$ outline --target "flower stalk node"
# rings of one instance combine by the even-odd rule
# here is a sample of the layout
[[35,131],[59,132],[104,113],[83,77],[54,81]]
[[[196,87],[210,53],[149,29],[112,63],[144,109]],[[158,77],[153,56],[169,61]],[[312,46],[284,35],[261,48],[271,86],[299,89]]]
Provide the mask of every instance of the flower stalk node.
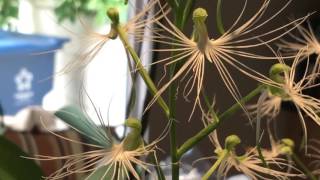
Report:
[[118,35],[118,33],[116,29],[119,24],[119,11],[115,8],[109,8],[107,11],[107,15],[112,22],[110,32],[108,33],[108,37],[111,39],[116,39]]
[[128,118],[125,122],[125,124],[126,126],[131,128],[131,130],[128,134],[123,141],[123,145],[124,149],[128,151],[132,151],[144,145],[143,139],[141,136],[141,130],[142,128],[141,121],[137,119],[133,118]]

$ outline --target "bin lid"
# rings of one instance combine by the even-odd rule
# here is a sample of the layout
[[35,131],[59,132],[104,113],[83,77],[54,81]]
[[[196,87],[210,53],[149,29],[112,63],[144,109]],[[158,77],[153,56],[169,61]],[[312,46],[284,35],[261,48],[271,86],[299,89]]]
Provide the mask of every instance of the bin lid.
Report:
[[24,54],[41,53],[45,53],[49,51],[54,51],[58,49],[61,49],[64,43],[70,40],[66,38],[55,37],[40,35],[32,35],[24,34],[13,32],[1,31],[0,29],[0,56],[3,55],[5,56],[10,55]]

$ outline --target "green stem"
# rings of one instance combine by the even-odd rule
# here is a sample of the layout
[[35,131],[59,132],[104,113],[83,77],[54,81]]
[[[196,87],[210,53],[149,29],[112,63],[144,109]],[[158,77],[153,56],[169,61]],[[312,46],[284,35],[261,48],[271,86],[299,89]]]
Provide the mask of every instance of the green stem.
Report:
[[175,10],[179,7],[179,3],[175,0],[167,0],[167,3],[170,5],[173,10]]
[[165,180],[165,177],[161,167],[160,166],[159,162],[158,161],[155,153],[153,153],[149,156],[152,163],[155,164],[155,167],[158,178],[158,180]]
[[[148,89],[153,96],[157,95],[158,91],[155,85],[150,77],[148,73],[143,66],[139,57],[136,53],[134,49],[131,47],[129,43],[125,32],[119,24],[116,28],[119,36],[122,42],[127,50],[130,54],[136,65],[138,69],[138,71],[141,76],[146,84],[148,88]],[[160,95],[157,99],[157,101],[161,108],[162,108],[166,115],[169,119],[170,121],[170,117],[171,115],[170,110],[168,106],[165,102],[161,96]],[[164,178],[161,168],[159,167],[161,166],[157,167],[158,178]]]
[[223,120],[227,119],[239,110],[242,106],[244,104],[259,94],[264,87],[265,86],[258,86],[257,88],[252,91],[246,96],[241,99],[239,103],[237,103],[230,107],[230,108],[220,115],[218,121],[214,122],[210,124],[199,132],[194,136],[188,139],[178,150],[178,156],[179,158],[183,156],[186,152],[192,148],[199,142],[206,137],[212,132],[216,129]]
[[[177,157],[177,153],[176,134],[176,100],[177,86],[176,82],[173,82],[169,87],[169,109],[170,111],[169,120],[171,124],[170,127],[170,148],[172,168],[172,179],[174,180],[178,180],[179,178],[179,158]],[[176,68],[177,64],[175,63],[169,67],[169,78],[171,79],[174,75],[176,71],[177,67]]]
[[221,0],[219,0],[217,1],[216,16],[217,28],[220,33],[223,34],[225,33],[225,31],[222,19],[222,11],[221,13],[222,9],[222,4]]
[[181,23],[181,27],[184,27],[184,25],[187,20],[190,17],[191,13],[190,13],[192,8],[194,4],[194,1],[196,0],[183,0],[184,2],[183,1],[184,6],[181,16],[182,20],[181,21],[182,25]]
[[171,154],[172,172],[172,179],[174,180],[178,180],[179,178],[179,158],[177,154],[176,134],[176,124],[175,119],[171,119],[170,121],[171,125],[170,130],[170,150]]
[[[180,158],[179,158],[177,150],[176,135],[176,102],[177,86],[176,82],[173,82],[169,87],[168,89],[169,93],[169,120],[171,124],[170,129],[170,143],[171,163],[172,163],[171,167],[172,179],[174,180],[178,180],[179,178],[179,162]],[[175,21],[174,23],[181,31],[185,25],[186,21],[187,20],[183,18],[183,16],[181,12],[185,12],[190,13],[187,11],[190,11],[192,4],[193,0],[192,1],[188,0],[187,4],[185,4],[184,8],[181,8],[180,4],[177,5],[178,9],[176,14],[175,15]],[[169,68],[169,78],[172,78],[176,72],[178,68],[179,64],[175,63],[173,63]],[[172,52],[173,56],[175,52]]]
[[[156,87],[151,78],[146,70],[143,66],[139,57],[136,53],[134,49],[131,47],[129,43],[125,32],[119,24],[116,28],[119,36],[126,49],[130,54],[136,65],[138,69],[138,71],[141,76],[146,84],[148,88],[148,89],[153,96],[157,95],[158,91]],[[167,105],[161,96],[160,95],[157,99],[157,101],[160,106],[164,111],[167,116],[168,118],[170,114],[170,111]]]
[[226,150],[223,150],[221,154],[220,153],[219,157],[213,165],[205,174],[202,178],[202,180],[208,180],[210,177],[215,171],[219,166],[224,159],[225,159],[229,152],[229,151],[225,149]]
[[268,164],[266,162],[261,150],[261,146],[260,142],[256,142],[258,143],[256,144],[259,157],[260,161],[261,160],[263,167],[268,168]]
[[302,169],[306,175],[307,176],[311,179],[309,180],[317,180],[317,179],[307,167],[294,152],[291,154],[291,156],[297,165],[301,168],[302,168]]
[[[174,81],[169,87],[169,109],[170,111],[169,120],[171,124],[170,127],[170,151],[171,155],[172,171],[172,179],[174,180],[178,180],[179,178],[179,160],[177,156],[177,152],[176,135],[176,101],[177,85]],[[171,78],[174,76],[176,68],[176,64],[170,65],[169,76]]]

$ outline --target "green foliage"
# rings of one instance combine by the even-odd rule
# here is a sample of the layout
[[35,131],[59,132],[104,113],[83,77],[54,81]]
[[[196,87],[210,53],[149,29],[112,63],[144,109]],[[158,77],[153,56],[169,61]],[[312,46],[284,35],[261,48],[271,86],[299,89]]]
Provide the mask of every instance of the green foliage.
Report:
[[41,170],[38,166],[33,160],[22,158],[22,156],[24,157],[28,157],[28,155],[23,152],[19,147],[5,139],[4,137],[0,137],[0,179],[3,180],[40,180],[43,175]]
[[18,16],[18,8],[19,4],[18,0],[0,0],[0,27],[1,27],[5,26],[9,24],[10,19],[16,19]]
[[106,148],[111,147],[113,141],[111,137],[102,127],[98,126],[76,106],[66,106],[55,113],[55,115],[61,119],[62,120],[87,138],[90,142],[91,143]]
[[[82,15],[87,16],[94,16],[97,22],[101,23],[105,22],[105,14],[107,9],[113,7],[117,8],[121,15],[121,22],[125,21],[127,17],[127,5],[126,7],[127,0],[55,0],[55,7],[54,11],[57,17],[58,22],[60,23],[64,21],[69,21],[73,22],[77,21],[77,17]],[[0,0],[0,27],[8,26],[10,19],[18,19],[19,4],[19,0]]]
[[78,14],[89,15],[94,13],[94,11],[93,11],[88,8],[89,0],[60,0],[58,5],[55,9],[55,12],[57,16],[58,21],[61,22],[65,20],[70,20],[71,22],[75,22],[76,18],[76,14]]
[[74,22],[77,20],[77,16],[81,15],[90,16],[95,16],[95,18],[98,23],[102,23],[105,21],[106,11],[107,9],[112,8],[117,8],[123,16],[122,19],[127,17],[126,16],[126,11],[127,9],[125,5],[125,0],[60,0],[55,9],[55,12],[57,16],[59,22],[64,22],[62,21],[68,20],[72,22]]

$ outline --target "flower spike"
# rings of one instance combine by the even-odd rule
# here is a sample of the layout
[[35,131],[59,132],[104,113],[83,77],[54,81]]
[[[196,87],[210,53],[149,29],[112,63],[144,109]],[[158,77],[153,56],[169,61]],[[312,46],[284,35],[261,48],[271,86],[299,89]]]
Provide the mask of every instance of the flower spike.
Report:
[[[168,36],[158,33],[151,37],[155,41],[172,47],[165,49],[156,49],[153,51],[164,52],[170,52],[174,55],[157,61],[152,64],[165,63],[164,68],[174,63],[181,62],[182,66],[171,79],[162,86],[158,93],[149,104],[148,109],[156,100],[170,85],[174,81],[181,79],[181,81],[188,77],[183,93],[186,100],[193,90],[196,92],[193,108],[190,117],[191,117],[197,104],[203,112],[205,112],[200,101],[200,94],[204,85],[205,77],[205,67],[208,63],[214,65],[227,89],[235,100],[240,103],[241,95],[236,84],[229,71],[227,65],[235,68],[246,75],[250,77],[261,81],[265,81],[266,77],[238,60],[238,57],[249,59],[268,60],[278,58],[274,57],[267,57],[246,51],[256,47],[263,46],[278,39],[291,31],[304,21],[308,16],[302,17],[280,27],[258,35],[249,36],[245,36],[263,27],[277,16],[289,5],[290,1],[275,14],[270,17],[265,21],[261,22],[259,21],[266,11],[270,3],[270,0],[264,0],[260,8],[254,15],[241,25],[239,23],[245,11],[247,2],[246,1],[244,7],[239,16],[231,27],[226,32],[216,39],[209,38],[205,23],[207,16],[205,9],[201,8],[197,8],[193,14],[193,21],[194,25],[193,36],[191,40],[185,35],[165,16],[166,24],[158,21],[156,23],[165,31],[169,34]],[[278,33],[283,30],[287,30],[284,32]],[[246,107],[242,108],[247,112]]]

